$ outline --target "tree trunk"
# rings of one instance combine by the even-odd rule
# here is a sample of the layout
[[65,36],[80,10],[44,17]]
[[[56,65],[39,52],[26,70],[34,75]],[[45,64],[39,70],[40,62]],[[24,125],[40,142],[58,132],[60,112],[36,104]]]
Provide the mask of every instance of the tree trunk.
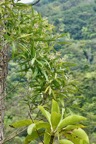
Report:
[[[8,50],[6,45],[4,41],[3,35],[4,33],[3,31],[4,27],[3,23],[4,25],[3,21],[1,25],[0,23],[0,144],[3,144],[4,136],[3,131],[4,133],[4,115],[5,107],[4,103],[5,95],[5,89],[6,85],[5,83],[7,72],[7,63],[8,59],[7,56]],[[0,15],[2,18],[2,14],[0,14]],[[3,1],[5,0],[1,0]],[[1,20],[2,22],[2,19]]]
[[5,81],[7,73],[7,48],[5,47],[1,50],[0,51],[0,144],[4,143],[3,142],[4,136],[3,137],[4,125],[4,113],[5,107],[4,103],[5,95]]

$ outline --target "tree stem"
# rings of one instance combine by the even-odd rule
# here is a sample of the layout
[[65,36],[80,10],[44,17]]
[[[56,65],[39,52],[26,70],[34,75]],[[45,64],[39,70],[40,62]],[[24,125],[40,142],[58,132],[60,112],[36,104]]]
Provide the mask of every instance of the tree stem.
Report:
[[51,135],[50,144],[53,144],[54,139],[54,135]]

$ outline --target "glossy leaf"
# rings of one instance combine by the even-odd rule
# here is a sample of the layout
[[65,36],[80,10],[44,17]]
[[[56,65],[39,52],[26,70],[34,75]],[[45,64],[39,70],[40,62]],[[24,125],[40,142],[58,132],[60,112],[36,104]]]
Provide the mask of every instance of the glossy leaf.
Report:
[[89,139],[87,135],[83,129],[79,128],[72,131],[69,131],[69,133],[65,133],[64,135],[67,139],[71,140],[74,144],[78,144],[76,143],[81,144],[89,144]]
[[61,114],[55,113],[57,112],[52,112],[51,115],[51,120],[52,126],[54,130],[56,129],[61,119]]
[[52,105],[51,114],[53,112],[60,113],[60,111],[58,103],[53,99],[52,101]]
[[33,131],[36,127],[36,124],[32,123],[34,124],[29,125],[27,131],[28,135],[31,135]]
[[45,116],[49,123],[51,124],[51,119],[50,121],[51,117],[50,113],[43,108],[43,106],[39,106],[39,108],[44,116]]
[[14,123],[10,125],[11,127],[18,128],[26,126],[30,126],[28,125],[32,124],[32,120],[31,119],[27,119],[25,120],[21,120]]
[[50,133],[50,131],[46,130],[44,136],[44,144],[49,144],[51,138]]
[[76,115],[72,115],[67,117],[61,121],[59,126],[58,129],[61,129],[69,125],[71,125],[79,123],[84,120],[86,120],[86,118],[82,116]]
[[36,129],[38,130],[43,128],[46,129],[50,128],[50,124],[46,122],[40,121],[36,123]]
[[77,124],[73,125],[69,125],[62,130],[64,130],[68,131],[73,130],[79,128],[84,128],[85,126],[80,124]]

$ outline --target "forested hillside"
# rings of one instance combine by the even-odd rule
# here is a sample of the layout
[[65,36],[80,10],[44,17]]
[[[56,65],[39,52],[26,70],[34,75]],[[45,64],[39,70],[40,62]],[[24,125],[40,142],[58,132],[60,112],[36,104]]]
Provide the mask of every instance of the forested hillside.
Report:
[[48,17],[49,22],[55,25],[56,27],[56,32],[61,33],[69,33],[70,37],[70,41],[75,40],[74,43],[68,45],[68,44],[64,46],[60,46],[60,45],[56,46],[56,50],[60,51],[61,52],[63,57],[68,61],[73,63],[77,65],[72,68],[72,69],[74,77],[77,81],[79,86],[79,91],[75,96],[75,103],[73,107],[77,110],[78,108],[81,113],[82,113],[88,117],[88,129],[91,141],[92,144],[92,142],[96,143],[96,127],[95,129],[96,121],[96,92],[96,4],[94,0],[48,0],[44,1],[41,1],[40,5],[36,8],[43,16]]
[[96,36],[95,34],[96,30],[95,26],[96,20],[96,3],[95,5],[94,0],[60,0],[51,0],[47,1],[41,1],[41,2],[37,9],[38,9],[39,12],[42,13],[43,16],[47,16],[50,22],[54,24],[56,27],[58,31],[63,32],[69,32],[72,38],[77,39],[83,39],[94,38]]
[[[24,47],[22,48],[20,52],[23,51],[25,55],[24,56],[16,50],[16,57],[20,56],[18,60],[10,60],[8,68],[9,72],[7,79],[7,90],[6,107],[7,107],[5,116],[5,120],[6,138],[8,135],[10,140],[11,139],[9,134],[14,130],[8,126],[14,121],[24,118],[28,117],[27,110],[28,112],[28,104],[34,101],[33,110],[33,117],[36,117],[37,111],[38,109],[34,110],[37,105],[41,103],[40,97],[42,97],[42,88],[45,93],[49,92],[48,95],[52,95],[57,94],[64,98],[65,103],[65,107],[68,113],[73,114],[73,113],[82,115],[87,118],[87,122],[85,122],[85,129],[90,139],[90,144],[96,144],[96,1],[94,0],[42,0],[33,8],[43,16],[45,20],[44,27],[45,33],[39,36],[45,40],[43,45],[39,40],[40,45],[36,42],[35,46],[40,49],[36,51],[36,55],[33,50],[29,52],[29,55],[26,54],[26,49],[22,50]],[[4,139],[6,144],[12,143],[16,144],[23,143],[24,136],[26,136],[26,132],[24,131],[18,135],[22,137],[17,136],[14,140],[8,141],[8,139]],[[55,44],[50,45],[50,41],[45,45],[46,39],[48,33],[49,38],[55,36],[62,35],[59,40],[57,40]],[[23,60],[25,61],[20,65],[25,64],[22,69],[25,68],[27,74],[23,73],[17,72],[19,68],[19,60]],[[26,63],[28,62],[27,57],[30,59],[31,52],[36,56],[37,62],[34,58],[29,65],[29,67]],[[35,38],[39,37],[38,33],[43,31],[37,31],[37,33],[34,32],[38,27],[32,23],[35,28],[31,31],[35,33]],[[13,58],[15,54],[15,47],[16,43],[12,45],[13,51],[12,55],[9,53]],[[34,65],[33,68],[33,73],[30,72],[30,67],[35,63],[37,67],[34,71]],[[27,31],[21,27],[21,29],[17,28],[16,24],[16,30],[19,29],[17,36],[20,34],[18,33]],[[20,46],[27,41],[28,47],[28,37],[24,42],[23,35],[20,40],[22,39]],[[50,104],[50,99],[46,102],[45,106],[49,111],[48,107]],[[53,53],[53,46],[55,50],[55,54],[58,59],[55,60]],[[49,64],[53,67],[51,73],[51,74],[47,71],[50,69]],[[59,74],[59,77],[57,82],[52,78],[54,77],[58,77]],[[54,76],[53,72],[53,68],[56,70]],[[52,79],[48,84],[48,78]],[[37,144],[37,141],[35,141],[31,144]],[[53,35],[51,33],[54,26]],[[61,68],[64,70],[63,76]],[[16,38],[18,44],[18,40],[15,35],[14,39]],[[39,79],[36,83],[35,78]],[[45,47],[50,48],[47,51]],[[48,22],[53,25],[49,26]],[[42,21],[40,16],[38,19]],[[59,65],[64,61],[63,65]],[[39,98],[35,98],[39,94]],[[61,86],[63,83],[64,89]],[[43,68],[44,72],[40,69]],[[41,55],[38,55],[40,51]],[[51,93],[53,89],[54,93]],[[28,31],[26,32],[30,32],[29,28]],[[34,96],[32,99],[33,94],[34,92]],[[37,21],[35,19],[34,23]],[[28,97],[30,99],[28,102]],[[40,115],[39,118],[42,119]],[[17,129],[15,133],[19,130]],[[48,47],[51,45],[51,48]],[[30,80],[33,78],[33,81]],[[54,61],[50,61],[54,59]],[[64,77],[64,81],[62,80]],[[39,84],[41,84],[41,88]],[[14,25],[13,29],[14,31]]]
[[74,43],[68,45],[62,46],[58,45],[57,47],[56,45],[56,50],[61,51],[62,55],[67,61],[72,62],[77,65],[72,68],[73,74],[76,79],[79,86],[79,91],[75,96],[75,102],[73,106],[77,111],[77,109],[82,113],[88,117],[88,129],[91,141],[92,144],[92,142],[96,143],[96,127],[95,129],[96,121],[96,92],[96,5],[95,0],[48,0],[44,1],[41,1],[40,5],[36,8],[43,16],[48,17],[49,22],[55,25],[56,27],[56,32],[61,33],[69,33],[70,37],[70,41],[75,40]]

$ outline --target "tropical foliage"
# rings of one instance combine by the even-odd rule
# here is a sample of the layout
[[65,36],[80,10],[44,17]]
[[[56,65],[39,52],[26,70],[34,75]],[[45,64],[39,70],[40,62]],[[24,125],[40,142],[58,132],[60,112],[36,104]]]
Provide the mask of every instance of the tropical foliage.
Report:
[[[63,107],[62,110],[62,114],[60,114],[60,109],[58,103],[56,101],[52,100],[52,104],[51,113],[50,113],[46,110],[45,110],[43,106],[39,106],[39,108],[42,113],[47,120],[47,122],[41,121],[35,121],[31,119],[19,121],[15,123],[14,122],[11,126],[15,128],[23,127],[24,126],[28,126],[27,131],[28,134],[25,140],[25,144],[27,144],[34,140],[42,135],[44,136],[44,144],[52,144],[58,142],[56,143],[65,144],[78,144],[76,143],[80,144],[82,142],[84,144],[86,143],[87,144],[89,143],[89,140],[87,134],[80,128],[84,126],[80,124],[78,124],[82,121],[87,119],[83,117],[78,115],[74,115],[68,116],[64,118],[65,113],[65,109]],[[56,140],[56,136],[57,138],[59,140]]]
[[[54,0],[42,0],[36,8],[37,12],[31,6],[21,5],[13,5],[13,3],[7,1],[5,4],[1,4],[2,9],[0,9],[0,14],[1,12],[5,15],[8,14],[8,17],[1,19],[6,21],[4,40],[5,38],[7,43],[10,45],[10,50],[9,55],[11,58],[9,65],[9,73],[7,81],[7,90],[8,94],[6,102],[6,106],[7,108],[5,117],[6,135],[5,143],[10,144],[16,143],[21,144],[25,140],[24,135],[28,140],[27,143],[32,140],[31,144],[36,144],[41,141],[43,144],[43,136],[45,137],[47,135],[50,142],[52,132],[56,130],[54,141],[58,143],[57,141],[59,140],[60,144],[67,143],[76,143],[76,139],[71,135],[75,135],[77,137],[81,136],[80,143],[85,144],[89,143],[88,138],[86,134],[81,128],[84,126],[78,123],[79,122],[69,124],[62,130],[68,128],[68,130],[60,132],[57,127],[60,123],[63,112],[63,109],[61,115],[56,108],[56,114],[49,113],[51,104],[51,100],[54,99],[52,103],[52,108],[54,104],[62,106],[60,108],[64,107],[64,100],[65,104],[66,113],[64,113],[64,120],[71,117],[68,114],[74,117],[74,113],[78,114],[74,119],[75,121],[79,114],[84,116],[87,117],[85,131],[87,131],[89,135],[91,143],[96,143],[96,138],[95,127],[94,127],[96,119],[95,112],[95,106],[96,102],[95,95],[95,85],[96,81],[95,77],[96,73],[95,70],[96,66],[95,35],[95,4],[93,0],[89,0],[86,5],[86,0],[74,1],[59,0],[52,1]],[[46,111],[49,116],[51,120],[45,121],[48,116],[46,117],[45,113]],[[50,18],[42,18],[40,14],[37,11]],[[13,128],[8,126],[18,127],[15,132]],[[41,115],[41,112],[45,117],[44,119]],[[58,121],[54,121],[56,116]],[[18,135],[22,137],[15,137],[18,133]],[[46,134],[47,129],[49,134],[51,135]],[[38,132],[40,133],[39,138],[38,137]],[[53,23],[56,27],[54,29]],[[17,123],[12,124],[13,121]],[[24,127],[22,126],[27,126],[28,128]],[[16,138],[13,140],[12,137]],[[6,11],[3,10],[6,8]],[[8,140],[12,139],[11,141]]]

